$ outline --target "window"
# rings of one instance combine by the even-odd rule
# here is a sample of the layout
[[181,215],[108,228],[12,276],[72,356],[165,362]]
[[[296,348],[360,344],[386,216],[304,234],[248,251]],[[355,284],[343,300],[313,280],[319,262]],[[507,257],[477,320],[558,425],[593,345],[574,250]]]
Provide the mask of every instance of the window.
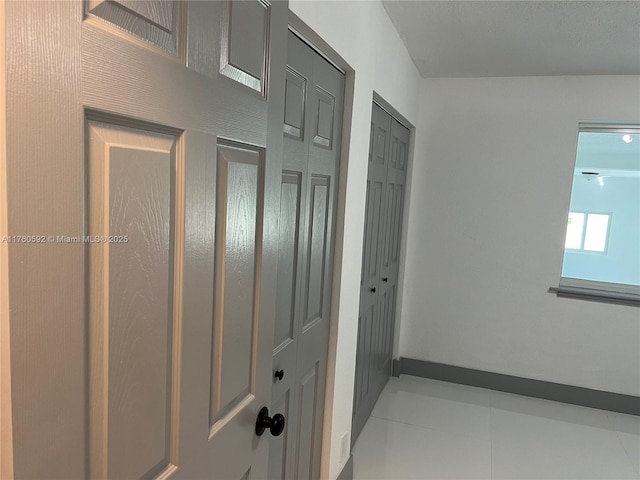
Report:
[[601,253],[605,253],[606,251],[611,214],[595,213],[569,212],[565,249],[588,252]]
[[562,272],[558,294],[640,305],[640,126],[610,126],[581,124],[578,137],[577,151],[568,216]]

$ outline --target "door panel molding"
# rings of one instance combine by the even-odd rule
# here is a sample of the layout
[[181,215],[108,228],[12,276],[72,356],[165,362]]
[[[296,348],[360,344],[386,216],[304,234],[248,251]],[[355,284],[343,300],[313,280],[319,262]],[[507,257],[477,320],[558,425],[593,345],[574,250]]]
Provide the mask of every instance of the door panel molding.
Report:
[[298,403],[298,417],[296,458],[295,475],[294,479],[312,479],[314,468],[313,463],[314,441],[316,436],[315,428],[321,426],[316,424],[317,406],[317,399],[319,364],[317,361],[302,377],[299,382]]
[[274,351],[276,354],[294,340],[295,333],[296,303],[298,292],[298,254],[300,222],[300,210],[302,179],[302,173],[284,170],[282,176],[280,211],[280,234],[278,264],[278,284],[286,285],[290,287],[278,289],[278,294]]
[[335,118],[335,96],[328,92],[320,86],[316,86],[315,92],[317,100],[315,107],[315,134],[313,142],[316,146],[332,149],[333,139],[333,126]]
[[226,1],[222,4],[221,21],[221,44],[220,73],[225,76],[258,92],[264,97],[267,93],[268,74],[270,43],[269,45],[271,17],[271,4],[265,0],[246,0],[239,2]]
[[160,2],[152,0],[85,0],[85,20],[98,28],[101,28],[115,36],[147,44],[178,58],[182,57],[180,49],[184,40],[184,30],[183,19],[186,12],[184,3],[177,0],[169,2]]
[[324,317],[323,311],[325,294],[324,287],[327,246],[327,231],[330,212],[329,207],[331,195],[329,178],[325,176],[312,175],[310,185],[309,230],[306,242],[307,246],[306,273],[305,283],[306,287],[305,296],[305,315],[303,323],[303,332],[307,329],[316,321]]
[[307,78],[298,72],[292,67],[287,64],[285,91],[285,104],[284,133],[294,138],[304,141],[304,129],[306,118]]
[[238,407],[245,406],[255,398],[257,358],[255,352],[257,345],[257,336],[260,329],[259,304],[260,281],[257,277],[262,260],[262,220],[264,208],[264,162],[265,152],[263,148],[219,139],[217,158],[217,181],[214,316],[211,390],[210,435],[214,435],[238,411]]
[[[120,126],[114,118],[111,124],[87,120],[87,165],[88,177],[86,203],[88,238],[83,239],[88,251],[89,392],[89,466],[92,478],[143,476],[175,469],[179,426],[175,401],[179,398],[181,343],[174,341],[181,327],[182,268],[177,253],[182,251],[184,235],[180,227],[175,231],[176,215],[184,216],[184,157],[180,155],[179,137]],[[149,443],[155,437],[155,446]]]
[[[275,437],[271,439],[270,448],[269,474],[268,478],[272,480],[285,480],[287,471],[287,450],[293,428],[292,423],[286,423],[284,431],[280,437]],[[279,401],[272,404],[273,411],[282,413],[286,419],[290,419],[292,411],[291,407],[292,391],[288,390],[281,396]]]

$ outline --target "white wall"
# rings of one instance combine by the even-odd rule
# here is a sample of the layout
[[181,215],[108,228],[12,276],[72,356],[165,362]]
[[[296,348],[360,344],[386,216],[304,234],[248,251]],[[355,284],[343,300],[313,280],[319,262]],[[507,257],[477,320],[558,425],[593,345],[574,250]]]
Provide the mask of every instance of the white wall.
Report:
[[400,351],[402,356],[633,395],[640,395],[640,311],[636,308],[560,298],[546,291],[559,283],[579,121],[640,121],[640,76],[620,77],[536,77],[464,79],[430,79],[423,82],[420,102],[422,107],[417,129],[422,132],[413,167],[413,187],[408,226]]
[[329,376],[335,368],[335,383],[327,385],[328,393],[322,478],[336,478],[348,458],[341,456],[341,444],[344,433],[350,436],[355,365],[363,227],[372,99],[374,90],[411,122],[417,122],[419,105],[416,100],[419,94],[421,79],[396,31],[379,1],[316,1],[290,0],[290,9],[344,59],[355,72],[348,167],[346,175],[344,216],[338,222],[344,221],[344,243],[342,247],[342,263],[334,267],[342,275],[339,296],[334,296],[339,322],[332,334],[335,364],[329,364]]

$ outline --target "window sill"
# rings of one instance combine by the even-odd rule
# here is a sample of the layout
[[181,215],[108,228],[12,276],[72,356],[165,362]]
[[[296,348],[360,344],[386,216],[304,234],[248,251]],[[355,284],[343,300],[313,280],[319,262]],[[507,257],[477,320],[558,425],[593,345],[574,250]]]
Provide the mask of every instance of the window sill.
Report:
[[632,293],[615,292],[590,288],[570,286],[561,286],[559,287],[550,287],[548,292],[556,294],[559,297],[613,304],[629,306],[640,307],[640,296]]

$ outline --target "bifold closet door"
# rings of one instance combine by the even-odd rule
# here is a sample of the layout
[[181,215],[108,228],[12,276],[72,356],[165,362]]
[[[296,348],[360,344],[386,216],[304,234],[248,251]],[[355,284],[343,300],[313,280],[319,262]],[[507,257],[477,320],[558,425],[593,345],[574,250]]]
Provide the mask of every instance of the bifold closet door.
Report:
[[399,257],[409,139],[409,130],[374,102],[372,113],[369,160],[366,195],[365,225],[364,232],[357,348],[352,431],[352,443],[354,443],[369,417],[378,397],[391,375],[392,357],[399,265]]
[[319,479],[328,347],[335,220],[343,106],[344,75],[290,31],[288,42],[285,96],[284,135],[284,159],[281,184],[279,256],[277,278],[277,309],[274,348],[272,404],[276,410],[284,412],[288,420],[284,435],[270,439],[269,478],[298,480]]

